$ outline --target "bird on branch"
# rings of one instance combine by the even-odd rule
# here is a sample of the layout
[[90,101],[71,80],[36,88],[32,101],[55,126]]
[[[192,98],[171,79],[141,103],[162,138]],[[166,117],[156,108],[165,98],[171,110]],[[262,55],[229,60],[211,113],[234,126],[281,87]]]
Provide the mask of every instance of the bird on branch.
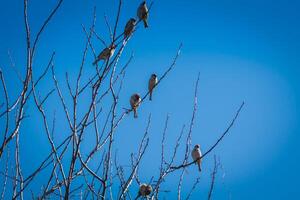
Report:
[[103,50],[101,52],[98,56],[96,60],[93,63],[93,65],[95,65],[101,60],[105,60],[105,61],[109,59],[109,58],[113,56],[114,52],[115,52],[116,46],[115,44],[112,44],[108,47],[107,47]]
[[149,17],[148,9],[146,3],[146,1],[143,1],[138,8],[137,13],[137,17],[138,15],[139,20],[143,20],[144,24],[144,27],[147,28],[148,26],[148,15]]
[[130,18],[126,24],[124,31],[124,39],[128,38],[129,37],[130,37],[134,30],[134,28],[136,24],[136,19],[132,18],[131,19]]
[[191,153],[193,160],[197,162],[194,164],[198,164],[198,168],[201,173],[201,158],[202,154],[200,149],[200,145],[196,144],[194,147],[194,148]]
[[152,101],[152,96],[153,90],[155,87],[158,81],[157,76],[156,74],[152,74],[149,80],[148,86],[149,94],[149,100]]
[[133,94],[130,99],[130,104],[134,112],[134,118],[137,118],[138,117],[137,113],[137,109],[139,106],[141,102],[141,98],[139,94],[135,93],[137,94]]
[[152,191],[152,189],[151,185],[148,185],[144,183],[145,184],[142,184],[140,185],[138,195],[136,199],[141,196],[142,197],[146,197],[150,195]]

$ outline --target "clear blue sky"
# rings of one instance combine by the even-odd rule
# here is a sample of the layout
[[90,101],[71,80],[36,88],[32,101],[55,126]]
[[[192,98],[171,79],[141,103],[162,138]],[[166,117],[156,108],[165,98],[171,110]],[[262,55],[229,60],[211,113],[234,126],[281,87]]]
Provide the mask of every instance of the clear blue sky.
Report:
[[[230,133],[213,152],[220,157],[224,169],[219,171],[214,194],[215,199],[300,199],[299,185],[300,173],[299,128],[300,120],[299,116],[300,88],[299,80],[300,70],[300,38],[300,2],[295,0],[286,1],[282,0],[248,1],[237,0],[227,1],[182,1],[166,0],[155,1],[149,19],[149,29],[139,28],[130,42],[120,63],[125,63],[130,53],[134,52],[135,57],[127,72],[121,97],[119,113],[127,106],[130,95],[135,92],[144,93],[147,89],[147,82],[150,74],[156,72],[160,76],[170,63],[181,41],[184,44],[181,55],[175,68],[156,90],[153,103],[145,102],[139,110],[139,119],[133,120],[131,115],[125,119],[117,131],[116,143],[121,164],[128,164],[130,153],[136,151],[136,145],[143,133],[150,111],[153,119],[150,131],[150,146],[142,165],[144,170],[141,179],[146,182],[154,175],[158,174],[161,135],[166,115],[170,113],[170,120],[167,143],[169,149],[173,145],[182,125],[188,124],[191,117],[194,87],[198,72],[201,72],[199,91],[199,106],[193,136],[193,144],[200,143],[204,152],[212,144],[228,125],[240,103],[245,100],[245,107]],[[66,0],[42,37],[34,65],[37,74],[41,72],[53,50],[56,51],[55,64],[58,78],[63,86],[65,73],[70,73],[72,80],[78,71],[85,39],[81,24],[88,26],[91,21],[93,6],[97,5],[97,20],[96,31],[108,40],[109,36],[104,23],[103,14],[110,16],[117,10],[117,1],[86,0]],[[18,69],[23,72],[25,68],[25,36],[22,11],[24,6],[18,0],[1,1],[0,12],[0,65],[7,77],[9,91],[15,91],[19,83],[9,66],[7,51],[10,50]],[[41,130],[39,115],[32,114],[21,130],[21,140],[23,171],[28,174],[40,159],[44,158],[49,148],[45,134]],[[51,8],[55,5],[54,1],[29,0],[29,19],[34,34]],[[210,181],[209,176],[212,166],[212,155],[203,161],[204,173],[192,199],[197,199],[206,197]],[[122,11],[119,31],[123,31],[123,26],[130,17],[135,16],[140,0],[124,0],[124,6]],[[61,112],[61,105],[54,100],[58,97],[54,95],[50,100],[48,113],[52,115],[56,107],[58,120],[58,135],[66,129],[65,119]],[[168,178],[162,189],[174,191],[164,195],[171,200],[176,196],[177,178],[172,176]],[[185,194],[198,173],[196,167],[188,170],[184,185]],[[48,82],[43,82],[39,90],[44,91],[53,88],[53,84],[50,78]],[[87,64],[84,72],[86,76],[94,72],[93,66]],[[99,42],[95,50],[100,51],[103,47]],[[92,56],[89,51],[88,62],[92,63]],[[33,184],[32,188],[37,191],[38,187]],[[27,113],[32,109],[28,106]],[[44,180],[39,176],[38,181]]]

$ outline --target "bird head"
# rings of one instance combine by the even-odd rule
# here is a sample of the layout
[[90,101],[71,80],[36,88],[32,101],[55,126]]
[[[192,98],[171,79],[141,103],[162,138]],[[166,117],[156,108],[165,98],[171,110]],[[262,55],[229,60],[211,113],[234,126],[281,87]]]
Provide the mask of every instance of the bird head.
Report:
[[135,101],[139,101],[141,98],[139,94],[137,93],[134,94],[130,97]]
[[116,45],[115,44],[111,44],[110,47],[110,49],[115,49],[116,47]]
[[199,144],[196,144],[194,148],[198,148],[196,149],[200,148],[200,145]]
[[151,77],[151,78],[155,79],[153,78],[157,78],[157,75],[156,74],[152,74]]
[[137,22],[136,21],[136,19],[134,18],[130,18],[130,21],[133,23]]
[[140,95],[139,94],[135,94],[135,99],[138,100],[140,99]]
[[147,185],[146,188],[145,193],[147,196],[151,194],[152,190],[152,189],[151,185]]

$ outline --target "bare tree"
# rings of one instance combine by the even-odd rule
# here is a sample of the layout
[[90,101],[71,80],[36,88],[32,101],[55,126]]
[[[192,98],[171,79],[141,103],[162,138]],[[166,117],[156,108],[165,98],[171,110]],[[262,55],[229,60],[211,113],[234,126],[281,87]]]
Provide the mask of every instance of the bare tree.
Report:
[[[55,52],[52,53],[41,75],[36,75],[34,62],[42,35],[46,30],[49,23],[54,20],[57,12],[61,7],[63,0],[59,0],[36,33],[32,33],[28,16],[28,0],[24,0],[24,8],[23,12],[26,38],[26,67],[25,74],[21,74],[16,68],[10,55],[11,65],[23,87],[9,92],[7,86],[7,78],[0,68],[1,92],[4,100],[0,108],[1,131],[0,150],[0,162],[4,163],[5,169],[0,171],[4,181],[1,194],[1,199],[9,198],[6,192],[11,185],[12,199],[28,199],[29,197],[41,199],[57,198],[62,199],[130,199],[146,198],[157,199],[163,191],[161,186],[167,177],[177,171],[181,172],[178,178],[178,199],[182,198],[181,188],[187,168],[192,167],[198,160],[189,162],[192,140],[192,136],[198,104],[197,100],[200,74],[197,78],[195,86],[193,111],[186,136],[184,125],[173,147],[167,147],[165,142],[168,136],[169,116],[167,116],[162,136],[159,172],[158,176],[149,177],[149,181],[144,183],[146,190],[131,189],[135,183],[138,187],[143,185],[139,177],[139,167],[141,162],[148,162],[143,159],[148,148],[160,148],[158,147],[149,147],[149,134],[151,123],[151,115],[149,116],[143,136],[134,153],[130,157],[130,169],[128,173],[118,161],[118,153],[113,150],[115,142],[116,131],[124,119],[132,112],[134,108],[125,108],[119,113],[119,100],[124,97],[120,96],[127,69],[134,56],[129,56],[127,64],[120,67],[119,61],[122,56],[128,42],[138,33],[138,29],[145,19],[140,17],[129,31],[118,33],[123,2],[119,0],[117,9],[116,16],[104,17],[111,41],[105,41],[95,28],[96,20],[96,7],[94,11],[90,27],[82,26],[82,30],[85,35],[85,44],[77,76],[75,81],[71,81],[67,72],[65,76],[67,90],[61,90],[61,81],[56,77]],[[22,174],[22,166],[27,164],[20,162],[20,134],[28,134],[21,130],[25,118],[32,120],[27,112],[28,107],[35,109],[42,122],[42,131],[49,144],[49,152],[41,162],[28,174]],[[56,114],[52,115],[47,108],[47,102],[51,96],[56,98],[62,108],[65,121],[68,127],[67,136],[59,140],[55,137],[60,131],[56,124]],[[208,156],[230,131],[244,105],[244,101],[238,109],[233,119],[227,128],[216,141],[199,159],[204,159]],[[182,48],[182,44],[180,44],[170,64],[158,79],[155,87],[159,87],[174,68]],[[84,67],[92,65],[85,60],[89,53],[95,58],[95,72],[84,76]],[[218,165],[215,160],[215,166],[212,176],[212,180],[207,199],[211,199]],[[38,182],[42,189],[37,193],[30,190],[30,185],[36,182],[39,176],[43,177],[44,182]],[[39,83],[44,80],[48,81],[54,87],[49,91],[39,91]],[[95,50],[95,40],[103,44],[106,48],[100,57]],[[81,148],[86,137],[92,137],[94,142],[88,150]],[[197,177],[185,199],[189,199],[201,179]],[[141,106],[148,99],[149,91],[141,96],[137,106]],[[178,149],[182,142],[186,145],[184,154],[179,153]],[[148,5],[145,15],[151,12],[153,2]],[[170,156],[164,151],[169,148],[174,151]],[[117,185],[119,190],[115,191],[112,187]],[[83,98],[85,98],[85,106],[82,105]],[[108,22],[114,20],[113,26]],[[10,170],[9,165],[12,165],[14,169]],[[178,164],[177,159],[183,160]],[[13,151],[15,157],[11,156]],[[13,184],[8,184],[9,180]],[[102,104],[105,99],[106,103]]]

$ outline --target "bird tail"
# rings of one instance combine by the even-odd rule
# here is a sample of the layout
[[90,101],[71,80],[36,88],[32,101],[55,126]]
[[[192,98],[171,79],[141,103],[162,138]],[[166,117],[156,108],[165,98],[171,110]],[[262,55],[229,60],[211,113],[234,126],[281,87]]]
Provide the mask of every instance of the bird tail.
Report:
[[150,91],[149,96],[149,100],[152,101],[152,91]]
[[144,19],[143,21],[144,23],[144,27],[147,28],[149,27],[147,20],[148,19]]
[[134,111],[134,118],[138,118],[137,111],[135,107],[133,111]]
[[198,167],[200,173],[201,171],[201,161],[199,160],[197,164],[198,164]]
[[124,39],[128,38],[129,34],[127,31],[124,31]]

